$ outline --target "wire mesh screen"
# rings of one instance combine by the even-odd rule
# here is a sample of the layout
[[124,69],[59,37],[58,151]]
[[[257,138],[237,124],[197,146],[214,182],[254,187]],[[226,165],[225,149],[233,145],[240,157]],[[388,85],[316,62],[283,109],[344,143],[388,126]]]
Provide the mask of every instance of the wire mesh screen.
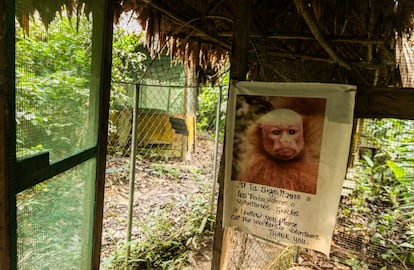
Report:
[[95,160],[91,160],[64,173],[17,194],[16,198],[17,204],[18,240],[17,244],[18,252],[18,269],[54,269],[57,262],[63,269],[81,269],[88,265],[91,254],[91,242],[84,240],[89,240],[92,234],[92,220],[91,215],[94,203],[89,199],[94,197],[93,181],[84,181],[94,179],[95,173],[93,169],[96,165]]
[[290,268],[296,258],[298,249],[293,246],[289,246],[279,243],[275,243],[264,240],[229,227],[227,233],[228,242],[226,247],[227,251],[227,257],[225,269],[281,269],[281,270]]
[[[30,27],[30,32],[21,25],[16,28],[16,119],[17,155],[18,159],[23,159],[46,151],[50,153],[51,163],[93,146],[96,142],[96,136],[91,129],[96,110],[91,99],[91,87],[90,74],[92,67],[90,50],[84,49],[92,43],[92,18],[85,15],[80,16],[77,22],[71,21],[70,17],[65,10],[63,16],[48,22],[48,26],[43,25],[40,13],[35,13],[28,23]],[[18,12],[24,12],[28,7],[19,1],[15,4]],[[52,20],[56,14],[51,10],[47,15]],[[80,28],[76,31],[75,23]],[[50,61],[56,57],[56,61]]]
[[354,137],[353,156],[352,164],[350,164],[346,181],[352,183],[352,192],[342,198],[334,239],[338,245],[357,254],[358,260],[372,269],[379,269],[384,266],[390,269],[409,269],[414,266],[412,258],[413,250],[412,223],[413,219],[412,204],[414,196],[413,169],[414,132],[413,127],[414,121],[410,120],[386,119],[359,119]]
[[[99,107],[98,103],[100,74],[100,57],[92,57],[95,53],[99,56],[102,51],[101,40],[98,36],[103,32],[101,23],[94,14],[102,14],[103,5],[98,4],[86,12],[84,6],[75,2],[68,6],[45,1],[38,1],[35,5],[26,1],[11,1],[15,6],[15,64],[15,78],[16,84],[15,105],[16,134],[11,135],[10,144],[16,143],[16,156],[18,160],[31,166],[24,165],[10,181],[14,188],[10,189],[9,197],[16,196],[16,205],[11,204],[16,210],[16,224],[11,220],[11,230],[17,230],[15,255],[13,244],[10,248],[18,269],[53,269],[57,267],[64,269],[77,269],[86,268],[90,265],[92,254],[92,231],[95,193],[96,163],[92,155],[84,159],[80,158],[74,162],[67,162],[76,154],[88,151],[96,145],[98,136],[97,122]],[[16,190],[16,183],[22,184],[20,190]]]
[[[401,269],[411,269],[414,263],[412,221],[412,181],[406,180],[412,177],[411,165],[412,157],[413,127],[411,122],[400,122],[394,119],[381,120],[359,119],[355,130],[347,175],[345,180],[332,243],[330,258],[315,251],[267,241],[230,228],[226,228],[222,257],[227,269]],[[192,167],[184,169],[190,174],[179,172],[183,165],[191,165],[182,159],[176,159],[185,148],[184,135],[176,134],[166,119],[172,117],[185,119],[184,108],[186,101],[182,96],[186,84],[182,74],[168,75],[170,64],[159,65],[154,62],[147,64],[145,79],[139,87],[138,104],[138,165],[141,169],[138,175],[140,186],[137,190],[141,196],[145,190],[155,197],[169,197],[171,190],[157,187],[157,192],[149,191],[150,181],[159,181],[164,175],[179,182],[179,186],[185,185],[184,178],[199,177],[201,170],[203,176],[208,175],[212,168],[212,163],[210,159],[190,161]],[[120,194],[128,177],[128,165],[131,141],[132,119],[132,94],[137,88],[133,83],[123,83],[118,82],[115,87],[124,87],[128,93],[130,101],[111,107],[110,134],[107,176],[108,181],[119,181]],[[330,64],[317,61],[305,65],[300,61],[273,59],[265,54],[267,45],[253,39],[254,51],[263,61],[263,73],[253,77],[256,81],[310,81],[331,82],[333,77],[337,83],[345,81],[338,69],[332,69]],[[144,222],[143,214],[149,212],[145,208],[159,209],[155,202],[149,205],[140,201],[134,214],[140,222]],[[120,241],[121,237],[107,232],[104,238],[104,245]],[[211,119],[204,119],[204,125],[208,126],[215,122]],[[140,228],[135,228],[136,239],[142,239],[139,233]],[[389,81],[389,78],[383,78],[378,82]],[[158,175],[158,180],[152,180],[153,175]],[[115,215],[121,215],[119,209]],[[107,204],[108,209],[113,206]]]

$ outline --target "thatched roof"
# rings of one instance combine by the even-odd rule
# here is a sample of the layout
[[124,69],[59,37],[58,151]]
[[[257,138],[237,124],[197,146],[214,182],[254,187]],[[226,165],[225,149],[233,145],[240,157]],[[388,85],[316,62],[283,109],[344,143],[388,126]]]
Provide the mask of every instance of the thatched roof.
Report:
[[[250,78],[265,81],[307,81],[342,82],[368,86],[380,86],[395,85],[399,83],[399,75],[395,53],[396,35],[401,36],[409,32],[412,26],[412,16],[414,9],[414,1],[410,0],[395,1],[390,0],[280,0],[252,1],[252,27],[248,60],[249,64]],[[208,73],[232,48],[232,34],[238,0],[203,1],[197,0],[125,0],[119,1],[116,11],[117,19],[122,12],[135,11],[138,21],[146,32],[147,45],[153,53],[165,49],[174,57],[181,57],[194,63]]]
[[42,22],[46,27],[50,24],[55,17],[57,13],[61,13],[64,8],[68,16],[71,17],[77,17],[83,14],[88,14],[94,10],[94,5],[97,5],[96,1],[92,0],[55,0],[39,1],[33,0],[29,1],[23,0],[16,0],[16,7],[25,7],[23,8],[16,8],[16,16],[19,23],[28,31],[29,23],[29,17],[33,16],[36,11],[38,12]]
[[[399,86],[400,80],[398,65],[401,59],[396,59],[396,37],[406,37],[413,26],[414,1],[408,0],[251,0],[251,15],[252,21],[248,52],[249,74],[250,79],[266,81],[311,81],[349,83],[364,86]],[[243,1],[235,0],[115,0],[115,21],[117,21],[123,12],[135,11],[135,18],[146,32],[146,44],[153,55],[161,52],[168,52],[173,59],[180,59],[196,68],[201,78],[213,75],[223,66],[224,60],[231,52],[233,43],[233,29],[236,20],[235,12]],[[33,0],[24,5],[33,4],[31,11],[38,10],[43,22],[47,25],[53,18],[54,10],[59,11],[63,5],[71,15],[79,16],[79,7],[85,7],[86,12],[93,10],[94,0],[49,0],[48,9]],[[16,14],[23,25],[27,25],[29,14]]]

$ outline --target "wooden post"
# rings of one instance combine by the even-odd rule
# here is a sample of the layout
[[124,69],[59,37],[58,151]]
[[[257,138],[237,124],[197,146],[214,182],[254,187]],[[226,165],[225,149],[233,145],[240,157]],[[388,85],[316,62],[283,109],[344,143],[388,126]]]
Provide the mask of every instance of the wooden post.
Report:
[[246,77],[248,69],[248,62],[249,40],[251,28],[252,14],[252,5],[251,0],[242,0],[237,2],[235,9],[235,20],[233,26],[233,36],[231,56],[230,63],[231,63],[230,74],[230,79],[232,80],[241,81],[246,80]]
[[112,52],[113,22],[114,1],[110,1],[106,0],[104,9],[103,38],[102,68],[101,74],[100,89],[99,123],[98,143],[97,174],[95,184],[95,197],[94,218],[93,231],[92,254],[92,258],[91,269],[99,269],[100,265],[101,240],[102,238],[103,214],[105,179],[106,157],[109,111],[110,90],[111,80]]
[[200,43],[194,43],[190,45],[192,51],[192,55],[188,62],[184,65],[186,79],[185,84],[185,98],[184,102],[185,110],[185,119],[187,124],[187,128],[189,133],[187,137],[187,144],[186,148],[187,152],[183,155],[187,156],[187,160],[191,158],[192,153],[195,151],[196,137],[196,114],[197,96],[199,84],[197,73],[198,53],[200,49]]
[[9,192],[8,185],[8,147],[9,143],[8,140],[9,137],[8,132],[9,131],[8,124],[8,110],[9,90],[7,77],[8,69],[8,49],[6,37],[6,1],[0,1],[0,146],[0,216],[0,270],[10,269],[10,254],[8,218],[8,196]]
[[[185,79],[184,100],[184,105],[183,103],[184,109],[184,118],[187,124],[188,131],[192,129],[190,128],[191,122],[189,122],[190,118],[189,116],[188,118],[189,112],[189,96],[191,92],[190,86],[191,88],[189,77],[191,73],[190,71],[189,64],[185,63],[184,65]],[[186,159],[185,157],[187,156],[188,147],[190,144],[191,138],[190,133],[185,139],[185,141],[183,140],[181,151],[181,157],[182,161]]]
[[[251,28],[252,14],[252,0],[239,0],[235,7],[235,18],[233,26],[233,36],[231,56],[230,63],[231,63],[230,74],[231,82],[242,80],[246,80],[246,77],[248,69],[248,60],[249,40]],[[215,231],[213,250],[213,257],[211,269],[214,270],[220,270],[220,261],[221,261],[224,232],[222,225],[223,221],[223,206],[224,180],[225,152],[222,156],[222,161],[220,165],[220,170],[218,178],[219,186],[218,202],[217,209]]]

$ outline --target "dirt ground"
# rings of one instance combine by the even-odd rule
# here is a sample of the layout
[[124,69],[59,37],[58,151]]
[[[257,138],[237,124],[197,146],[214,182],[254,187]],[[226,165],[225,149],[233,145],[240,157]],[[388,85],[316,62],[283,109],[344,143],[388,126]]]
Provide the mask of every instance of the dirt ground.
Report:
[[[212,197],[212,189],[213,185],[212,176],[214,142],[209,140],[198,140],[196,150],[189,161],[181,162],[177,158],[169,161],[159,160],[155,162],[137,158],[136,165],[133,217],[132,240],[142,239],[142,229],[139,225],[147,216],[165,208],[173,201],[180,200],[186,200],[191,194],[205,194]],[[116,248],[121,247],[125,242],[127,231],[129,196],[129,160],[125,157],[117,157],[109,156],[107,160],[103,228],[101,255],[101,262],[113,254]],[[201,253],[194,257],[194,269],[210,269],[211,252],[213,239],[207,239],[206,244]]]

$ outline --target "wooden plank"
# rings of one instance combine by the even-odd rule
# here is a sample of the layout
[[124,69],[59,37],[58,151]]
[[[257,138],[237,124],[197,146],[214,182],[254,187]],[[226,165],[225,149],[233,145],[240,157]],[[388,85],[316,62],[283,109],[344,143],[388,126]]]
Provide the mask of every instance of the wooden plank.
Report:
[[49,162],[49,156],[50,156],[49,152],[42,152],[30,157],[28,157],[21,161],[16,164],[17,166],[17,178],[19,179],[23,176],[27,174],[27,172],[30,172],[38,169],[47,167],[50,165]]
[[[249,36],[252,38],[259,39],[269,39],[292,40],[305,40],[316,41],[315,37],[310,35],[306,36],[307,35],[301,35],[287,34],[283,35],[277,34],[272,34],[264,35],[261,33],[253,33]],[[384,40],[377,40],[356,38],[339,38],[326,36],[325,38],[329,41],[331,42],[340,43],[352,43],[366,45],[382,45],[386,44]],[[222,32],[217,34],[218,37],[231,37],[233,33],[227,32]]]
[[[9,245],[8,210],[8,199],[9,195],[8,182],[8,146],[9,144],[7,139],[8,137],[8,131],[7,124],[8,120],[7,113],[7,97],[6,99],[4,93],[6,90],[5,86],[0,84],[0,145],[3,147],[0,147],[0,270],[9,269],[9,257],[10,259],[9,250],[10,250]],[[0,76],[2,76],[2,72],[5,70],[0,70]],[[2,59],[3,55],[0,55],[0,59]],[[0,51],[4,51],[1,48]]]
[[414,119],[414,88],[380,88],[358,87],[357,89],[355,105],[355,112],[354,114],[355,118],[387,118],[410,119]]
[[[182,158],[187,159],[191,159],[191,155],[195,150],[196,138],[195,133],[195,129],[196,121],[195,123],[197,91],[199,83],[197,75],[194,64],[189,65],[185,65],[185,74],[186,80],[184,94],[184,115],[186,120],[188,131],[188,136],[186,136],[186,142],[182,148]],[[195,55],[193,61],[189,61],[193,63],[198,63],[198,59],[199,55]]]
[[342,191],[341,192],[341,196],[347,196],[351,194],[355,188],[355,181],[351,180],[349,180],[345,179],[343,183]]

